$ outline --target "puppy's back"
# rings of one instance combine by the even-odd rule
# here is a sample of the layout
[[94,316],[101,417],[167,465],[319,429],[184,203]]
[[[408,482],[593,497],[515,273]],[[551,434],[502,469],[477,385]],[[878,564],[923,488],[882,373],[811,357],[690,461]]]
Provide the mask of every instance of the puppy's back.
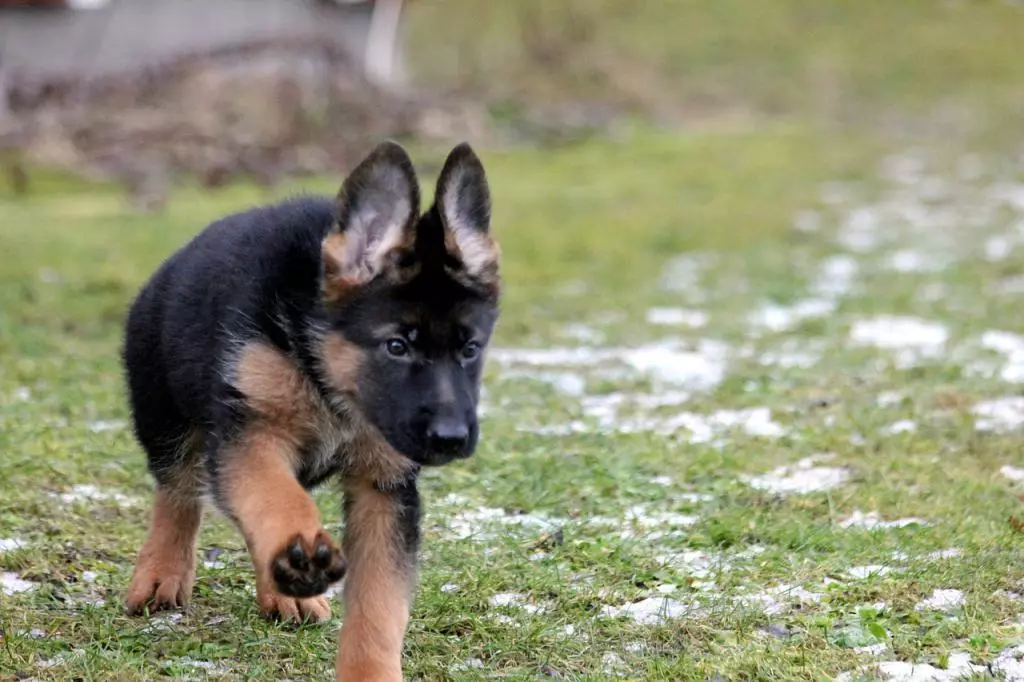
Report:
[[161,375],[178,410],[191,422],[204,422],[207,401],[212,396],[227,346],[259,335],[283,346],[290,340],[281,337],[281,316],[304,315],[316,304],[322,240],[333,220],[333,202],[327,198],[305,197],[237,213],[213,222],[162,264],[133,301],[126,322],[124,358],[129,377],[141,373]]

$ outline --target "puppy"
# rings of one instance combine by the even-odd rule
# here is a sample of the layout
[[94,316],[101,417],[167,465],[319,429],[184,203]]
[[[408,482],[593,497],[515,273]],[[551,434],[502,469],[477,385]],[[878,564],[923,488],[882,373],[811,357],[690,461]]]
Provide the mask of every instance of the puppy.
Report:
[[[150,532],[139,554],[125,604],[130,613],[186,604],[195,578],[195,546],[205,499],[231,519],[243,534],[255,568],[258,605],[269,618],[324,620],[331,614],[324,590],[347,574],[336,675],[343,680],[402,680],[401,653],[414,586],[420,515],[419,470],[471,456],[478,442],[477,406],[485,351],[499,314],[499,248],[490,233],[491,194],[481,161],[466,143],[452,149],[437,180],[434,203],[421,215],[418,181],[408,154],[394,142],[383,142],[344,181],[337,198],[302,198],[238,213],[214,222],[167,260],[141,289],[127,316],[123,356],[135,432],[157,484]],[[309,489],[331,478],[339,479],[344,498],[344,553],[323,528]]]

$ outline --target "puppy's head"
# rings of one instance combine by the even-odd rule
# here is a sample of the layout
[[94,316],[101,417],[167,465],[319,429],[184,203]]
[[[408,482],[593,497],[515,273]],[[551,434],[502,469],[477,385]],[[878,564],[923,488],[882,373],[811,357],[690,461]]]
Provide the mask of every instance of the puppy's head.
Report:
[[375,425],[395,450],[423,465],[437,465],[473,454],[478,436],[477,406],[485,350],[498,315],[499,281],[499,250],[490,233],[490,193],[482,163],[467,143],[452,149],[437,181],[434,204],[421,216],[418,181],[406,151],[391,141],[377,147],[346,179],[337,198],[337,222],[322,244],[322,295],[329,328],[323,339],[321,358],[328,384]]

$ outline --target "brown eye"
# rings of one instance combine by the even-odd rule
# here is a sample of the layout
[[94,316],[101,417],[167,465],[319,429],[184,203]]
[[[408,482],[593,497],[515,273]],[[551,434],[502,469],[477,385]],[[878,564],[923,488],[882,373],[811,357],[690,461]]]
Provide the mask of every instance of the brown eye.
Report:
[[469,362],[476,360],[479,356],[481,351],[481,347],[479,343],[472,341],[463,346],[461,350],[461,355],[463,360]]
[[406,357],[409,353],[409,348],[407,343],[401,338],[391,338],[385,342],[385,348],[388,354],[394,357]]

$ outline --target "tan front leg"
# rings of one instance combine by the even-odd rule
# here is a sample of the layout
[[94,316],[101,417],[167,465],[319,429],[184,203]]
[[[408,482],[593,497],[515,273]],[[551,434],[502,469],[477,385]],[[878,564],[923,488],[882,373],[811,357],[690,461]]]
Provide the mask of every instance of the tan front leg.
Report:
[[336,666],[337,680],[345,682],[401,682],[403,642],[415,583],[415,557],[418,545],[419,500],[414,479],[396,489],[383,492],[368,481],[353,482],[345,485],[346,528],[344,546],[349,567],[344,590],[345,615],[339,638],[339,650]]
[[236,445],[223,454],[217,472],[217,486],[223,493],[229,512],[240,527],[248,545],[256,573],[257,600],[263,615],[290,620],[325,620],[331,616],[329,602],[322,595],[329,585],[344,576],[345,563],[341,552],[322,528],[316,503],[295,477],[294,449],[288,441],[269,432],[252,430]]

